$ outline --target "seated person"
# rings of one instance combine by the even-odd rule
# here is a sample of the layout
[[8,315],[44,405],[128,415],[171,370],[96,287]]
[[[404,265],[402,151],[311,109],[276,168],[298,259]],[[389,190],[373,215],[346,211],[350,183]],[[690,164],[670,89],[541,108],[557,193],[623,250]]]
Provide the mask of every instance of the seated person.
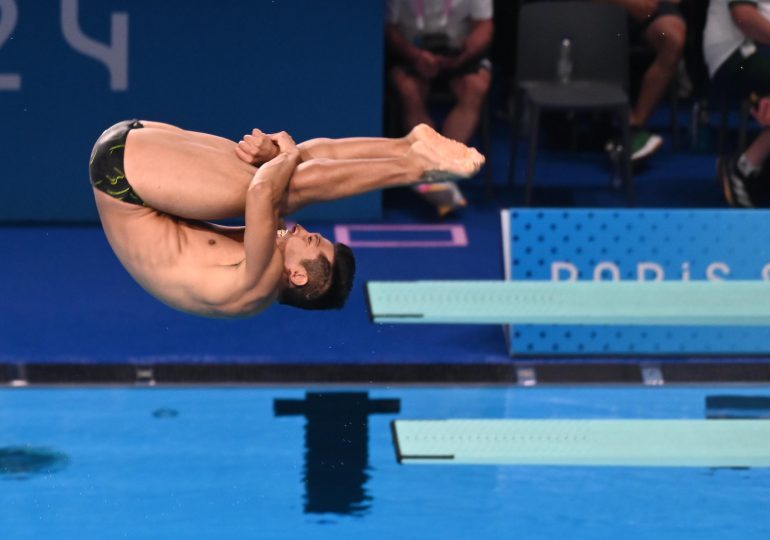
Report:
[[[711,0],[709,5],[703,47],[705,59],[713,85],[728,96],[740,99],[770,95],[770,58],[767,46],[770,45],[770,0]],[[738,156],[720,160],[718,170],[728,205],[736,207],[756,207],[761,189],[759,174],[770,152],[770,130],[764,129],[752,143]]]
[[[484,56],[492,41],[493,33],[493,11],[492,0],[387,0],[386,45],[391,59],[388,77],[401,103],[402,121],[405,130],[422,123],[434,126],[434,121],[426,106],[426,99],[432,88],[445,85],[455,98],[455,102],[444,121],[440,131],[447,138],[467,143],[476,131],[482,107],[491,84],[491,63]],[[434,205],[441,216],[468,204],[456,184],[448,183],[416,186],[417,192]]]

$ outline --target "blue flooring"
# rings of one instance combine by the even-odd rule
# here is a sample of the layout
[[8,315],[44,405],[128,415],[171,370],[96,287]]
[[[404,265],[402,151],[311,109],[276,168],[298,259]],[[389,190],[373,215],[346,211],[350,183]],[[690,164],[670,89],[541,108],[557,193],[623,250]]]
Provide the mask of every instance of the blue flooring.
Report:
[[[149,362],[310,363],[505,363],[509,361],[501,328],[490,326],[439,326],[371,325],[363,292],[366,280],[437,279],[499,279],[503,277],[499,209],[521,204],[521,173],[515,190],[506,185],[511,128],[504,119],[495,121],[491,164],[496,182],[493,197],[487,196],[482,175],[464,184],[471,203],[467,209],[443,221],[410,191],[402,189],[386,193],[384,223],[451,223],[465,226],[470,243],[467,247],[427,248],[357,248],[358,270],[356,285],[346,308],[341,312],[314,313],[278,306],[250,320],[209,320],[173,311],[145,293],[121,267],[111,251],[99,226],[5,226],[0,229],[0,243],[7,258],[0,264],[0,293],[5,311],[0,329],[0,362],[135,363]],[[697,153],[688,149],[673,151],[668,143],[636,176],[639,207],[724,207],[714,174],[714,153]],[[552,206],[609,207],[626,205],[623,194],[609,188],[608,158],[600,152],[572,152],[543,145],[539,155],[535,202]],[[331,236],[332,224],[307,224],[311,228]],[[665,129],[666,114],[660,114],[661,129]]]
[[[373,538],[541,538],[690,540],[766,538],[770,535],[770,469],[469,466],[398,465],[388,424],[395,419],[487,418],[630,419],[705,418],[707,397],[730,395],[770,398],[768,387],[612,388],[339,388],[294,388],[118,389],[32,389],[0,391],[0,517],[3,538],[25,539],[182,538]],[[348,398],[353,391],[368,401],[399,400],[400,412],[362,415],[360,407],[335,408],[333,401]],[[308,401],[320,390],[327,404],[298,414],[276,416],[276,400]],[[9,449],[33,458],[7,459]]]

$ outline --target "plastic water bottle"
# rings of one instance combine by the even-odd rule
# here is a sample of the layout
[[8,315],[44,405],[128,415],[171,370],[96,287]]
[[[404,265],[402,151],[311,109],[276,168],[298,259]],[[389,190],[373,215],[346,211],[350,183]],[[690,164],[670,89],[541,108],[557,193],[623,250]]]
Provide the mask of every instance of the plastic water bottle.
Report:
[[571,46],[571,42],[569,38],[565,38],[561,41],[559,58],[557,62],[557,79],[560,84],[568,84],[570,81],[572,76],[573,66]]
[[622,160],[623,148],[622,143],[617,143],[608,148],[608,155],[611,165],[611,178],[610,183],[613,189],[620,189],[623,185],[623,171]]
[[691,135],[691,148],[697,152],[704,153],[712,152],[712,140],[710,116],[707,102],[701,100],[694,103],[691,116],[690,137]]

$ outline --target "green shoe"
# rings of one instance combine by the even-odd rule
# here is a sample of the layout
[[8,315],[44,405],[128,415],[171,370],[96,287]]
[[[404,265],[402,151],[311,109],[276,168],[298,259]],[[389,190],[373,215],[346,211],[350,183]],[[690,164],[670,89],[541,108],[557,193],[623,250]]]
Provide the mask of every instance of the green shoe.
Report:
[[631,158],[632,162],[641,160],[650,156],[659,150],[663,144],[663,139],[659,136],[643,129],[633,129],[631,132]]

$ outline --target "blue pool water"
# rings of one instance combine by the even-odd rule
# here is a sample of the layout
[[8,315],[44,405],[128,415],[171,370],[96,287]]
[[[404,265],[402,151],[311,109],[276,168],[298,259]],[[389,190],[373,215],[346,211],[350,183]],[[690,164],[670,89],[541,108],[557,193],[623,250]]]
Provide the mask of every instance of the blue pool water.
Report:
[[398,465],[389,426],[392,419],[432,418],[705,418],[707,396],[770,396],[770,387],[654,388],[383,388],[146,388],[8,389],[0,391],[0,539],[180,538],[373,538],[498,538],[749,539],[770,538],[770,469],[447,466]]

